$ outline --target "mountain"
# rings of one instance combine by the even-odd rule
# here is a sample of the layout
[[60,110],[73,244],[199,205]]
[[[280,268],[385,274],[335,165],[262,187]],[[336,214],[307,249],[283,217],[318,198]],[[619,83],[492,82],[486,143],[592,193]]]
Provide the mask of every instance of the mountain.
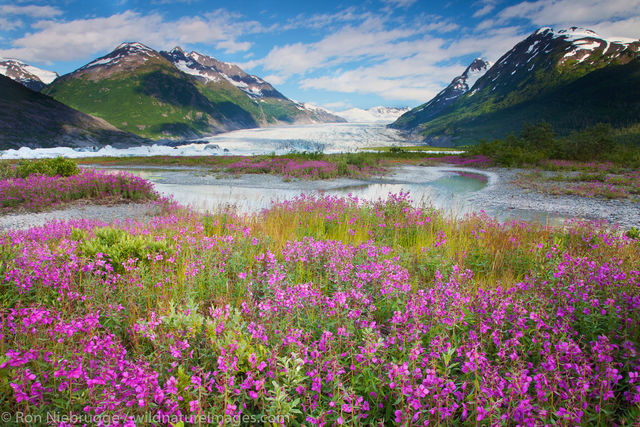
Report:
[[209,98],[225,97],[232,102],[236,102],[252,114],[259,126],[264,126],[281,124],[304,123],[343,122],[342,118],[332,114],[328,111],[309,104],[303,104],[290,100],[278,91],[270,84],[257,76],[248,74],[236,65],[220,61],[212,57],[192,51],[188,54],[178,46],[169,52],[161,51],[161,55],[173,64],[181,71],[194,77],[205,85]]
[[320,121],[313,113],[290,101],[269,84],[255,76],[245,73],[237,66],[220,62],[210,57],[193,52],[186,54],[180,47],[168,52],[158,52],[140,43],[123,43],[110,53],[93,61],[73,72],[60,77],[43,92],[78,110],[103,118],[118,128],[148,138],[194,138],[239,129],[286,123],[311,122]]
[[455,100],[469,91],[475,84],[487,71],[493,64],[481,58],[476,58],[465,70],[460,76],[455,77],[449,85],[428,102],[408,112],[406,116],[403,116],[405,121],[403,124],[404,128],[409,128],[430,120],[441,114],[447,107],[453,104]]
[[409,108],[398,108],[377,106],[367,109],[354,108],[336,113],[338,116],[345,118],[348,122],[363,123],[389,123],[397,119],[401,115],[409,111]]
[[149,141],[132,134],[120,131],[105,121],[73,109],[49,97],[31,90],[7,77],[0,75],[0,149],[17,149],[24,146],[32,148],[40,147],[45,148],[60,146],[75,147],[90,147],[108,145],[124,148],[134,145],[141,145]]
[[551,124],[561,135],[600,122],[606,122],[618,127],[630,127],[640,121],[640,77],[638,71],[640,40],[624,39],[606,39],[587,29],[572,27],[557,32],[550,28],[541,28],[519,43],[506,53],[463,93],[444,106],[437,100],[448,88],[430,101],[406,113],[390,126],[405,131],[412,137],[436,145],[462,145],[502,137],[511,132],[518,133],[524,121],[532,124],[543,119]]
[[17,82],[22,84],[28,88],[38,92],[58,77],[58,74],[54,72],[41,69],[27,64],[16,59],[6,59],[0,58],[0,74],[10,78]]
[[194,52],[188,54],[179,47],[177,47],[168,52],[162,50],[160,54],[175,65],[177,68],[185,73],[195,76],[205,83],[214,82],[225,80],[232,84],[251,97],[256,98],[274,98],[288,100],[270,84],[256,76],[250,75],[245,72],[236,65],[219,61],[214,58]]

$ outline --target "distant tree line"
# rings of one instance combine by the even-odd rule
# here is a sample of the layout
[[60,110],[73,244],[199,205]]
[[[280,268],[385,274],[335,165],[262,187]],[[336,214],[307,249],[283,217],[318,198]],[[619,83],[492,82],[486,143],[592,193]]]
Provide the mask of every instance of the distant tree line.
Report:
[[470,147],[468,153],[472,155],[485,155],[490,157],[499,164],[506,166],[534,165],[543,160],[549,159],[585,161],[609,161],[619,164],[634,166],[640,165],[640,147],[623,145],[616,142],[612,128],[609,124],[600,123],[582,130],[574,131],[567,136],[558,137],[548,122],[543,121],[534,125],[524,124],[523,129],[518,136],[511,134],[504,138],[490,142],[482,141],[477,145]]

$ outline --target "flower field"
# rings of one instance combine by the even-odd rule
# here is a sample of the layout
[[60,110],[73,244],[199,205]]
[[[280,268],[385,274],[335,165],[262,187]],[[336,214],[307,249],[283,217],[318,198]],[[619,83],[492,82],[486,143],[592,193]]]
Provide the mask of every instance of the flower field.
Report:
[[157,198],[151,183],[133,175],[124,173],[114,174],[88,169],[82,169],[76,174],[68,176],[51,176],[40,173],[29,175],[24,178],[18,177],[0,179],[0,213],[4,213],[18,209],[36,211],[60,205],[64,203],[82,199],[89,200],[93,202],[149,200]]
[[232,210],[204,216],[175,208],[145,224],[125,223],[111,225],[94,222],[51,223],[43,227],[0,234],[0,355],[0,411],[45,420],[51,413],[66,414],[88,424],[109,425],[267,424],[278,425],[633,425],[640,417],[640,242],[592,223],[570,222],[562,229],[517,222],[500,224],[483,215],[452,221],[439,212],[410,204],[407,194],[398,194],[374,203],[347,198],[301,196],[253,216],[237,216]]

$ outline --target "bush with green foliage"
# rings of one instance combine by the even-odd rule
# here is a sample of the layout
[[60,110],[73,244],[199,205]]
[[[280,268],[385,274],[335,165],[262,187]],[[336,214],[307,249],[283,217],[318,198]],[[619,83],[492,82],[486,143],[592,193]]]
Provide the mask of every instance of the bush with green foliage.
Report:
[[124,230],[111,227],[93,229],[93,237],[89,237],[86,231],[79,229],[74,229],[72,233],[72,238],[79,241],[81,250],[84,255],[92,259],[106,259],[111,265],[114,271],[120,273],[124,273],[127,262],[144,263],[148,262],[152,257],[161,256],[170,256],[174,253],[174,249],[167,244],[165,240],[159,240],[147,235],[132,235]]
[[74,160],[61,157],[57,157],[55,158],[33,160],[21,160],[15,170],[17,176],[21,178],[25,178],[31,175],[38,174],[50,176],[59,176],[66,177],[78,174],[80,170]]

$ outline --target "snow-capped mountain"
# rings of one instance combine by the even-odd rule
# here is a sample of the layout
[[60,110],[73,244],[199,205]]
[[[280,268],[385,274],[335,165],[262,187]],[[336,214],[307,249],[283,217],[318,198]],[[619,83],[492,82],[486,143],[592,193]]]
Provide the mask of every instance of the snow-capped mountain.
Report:
[[0,58],[0,74],[8,77],[22,84],[28,88],[35,91],[39,91],[58,77],[57,73],[32,66],[16,59],[6,59]]
[[206,82],[208,81],[215,82],[223,79],[228,81],[253,98],[275,98],[286,99],[286,97],[276,90],[272,85],[258,77],[245,72],[237,65],[220,61],[212,57],[198,53],[193,51],[187,54],[181,47],[176,47],[169,52],[161,51],[160,54],[176,66],[181,71],[194,76]]
[[498,91],[512,88],[514,84],[522,85],[522,81],[527,82],[537,78],[535,74],[540,71],[560,72],[562,78],[570,78],[576,75],[575,71],[581,74],[616,63],[623,64],[637,57],[640,50],[640,40],[620,38],[605,38],[590,30],[578,27],[572,27],[556,31],[548,27],[539,29],[524,40],[516,45],[501,57],[472,90],[471,94],[488,88],[492,91]]
[[120,129],[148,138],[195,138],[234,130],[283,124],[300,124],[344,121],[330,113],[311,110],[288,99],[267,82],[256,76],[249,75],[236,66],[196,52],[186,53],[180,47],[168,52],[159,52],[141,43],[127,42],[118,46],[111,52],[66,75],[60,77],[43,92],[81,111],[99,116]]
[[367,109],[354,108],[335,113],[339,116],[345,118],[348,122],[361,123],[390,123],[396,120],[400,116],[410,110],[408,107],[402,108],[387,107],[381,106],[377,106]]
[[148,62],[158,61],[163,59],[158,52],[139,42],[125,42],[116,47],[113,51],[87,64],[71,73],[63,76],[64,78],[75,77],[81,75],[86,75],[90,80],[103,79],[124,71],[131,71],[135,70],[142,65]]
[[640,106],[637,86],[640,66],[640,39],[605,38],[590,30],[577,27],[555,30],[544,26],[517,44],[489,67],[471,67],[461,76],[454,79],[451,84],[431,100],[401,116],[391,127],[404,130],[412,137],[438,145],[450,145],[474,143],[481,139],[503,138],[509,132],[518,133],[524,121],[530,123],[545,120],[562,134],[600,122],[623,126],[629,126],[640,121],[637,111]]
[[344,118],[329,110],[312,103],[304,103],[293,100],[289,100],[295,104],[297,109],[303,112],[311,118],[309,122],[310,124],[317,123],[338,123],[347,122]]
[[457,99],[469,91],[475,84],[487,71],[494,64],[484,59],[480,58],[476,58],[465,70],[460,76],[455,77],[449,85],[428,102],[417,108],[417,112],[422,113],[420,119],[425,121],[437,116],[447,107],[452,104]]

